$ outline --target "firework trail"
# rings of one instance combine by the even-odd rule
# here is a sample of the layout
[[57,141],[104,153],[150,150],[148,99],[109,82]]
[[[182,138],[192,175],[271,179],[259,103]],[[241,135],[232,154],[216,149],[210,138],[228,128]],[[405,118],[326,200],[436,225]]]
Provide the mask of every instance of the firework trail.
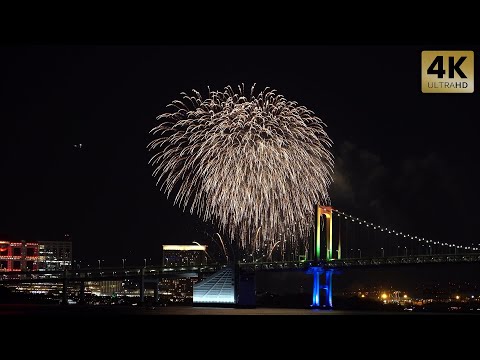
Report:
[[196,213],[205,221],[212,221],[243,249],[261,250],[280,239],[288,239],[294,246],[298,246],[308,239],[314,217],[314,203],[329,204],[328,188],[332,179],[333,157],[329,150],[332,143],[324,129],[326,125],[309,110],[267,88],[255,95],[253,85],[248,95],[242,83],[236,92],[230,85],[222,91],[209,91],[205,100],[196,89],[191,96],[183,93],[183,101],[175,100],[170,105],[175,111],[160,115],[156,118],[162,122],[150,131],[156,138],[148,144],[149,150],[155,152],[150,161],[154,169],[153,176],[158,178],[157,185],[169,196],[175,194],[174,203],[191,213]]

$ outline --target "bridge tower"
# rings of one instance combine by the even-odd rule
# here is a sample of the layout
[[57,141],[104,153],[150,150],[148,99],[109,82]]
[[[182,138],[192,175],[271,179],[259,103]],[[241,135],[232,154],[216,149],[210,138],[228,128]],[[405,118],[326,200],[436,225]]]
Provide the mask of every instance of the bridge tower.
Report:
[[[333,208],[330,206],[317,205],[315,215],[315,229],[312,259],[316,265],[310,267],[308,273],[313,274],[313,286],[312,307],[317,308],[332,308],[332,286],[333,270],[321,265],[322,262],[334,260],[333,248],[332,229],[332,224],[333,216],[332,212]],[[339,241],[336,258],[340,260],[341,254],[341,246]]]
[[[311,260],[319,261],[324,260],[331,261],[334,257],[333,251],[332,228],[333,215],[332,212],[333,208],[329,206],[316,205],[315,225],[314,248],[314,258]],[[341,246],[339,241],[338,248],[336,258],[340,259],[341,255]],[[322,222],[324,223],[325,229],[325,236],[323,236],[322,227]],[[323,248],[325,248],[326,252],[325,256],[322,255]],[[326,243],[326,246],[323,246],[323,243]]]

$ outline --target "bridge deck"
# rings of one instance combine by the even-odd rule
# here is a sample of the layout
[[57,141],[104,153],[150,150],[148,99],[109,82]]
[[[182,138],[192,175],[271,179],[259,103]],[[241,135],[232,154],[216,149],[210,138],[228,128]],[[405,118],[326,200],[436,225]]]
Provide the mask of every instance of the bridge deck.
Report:
[[368,258],[353,258],[337,260],[315,262],[315,261],[272,262],[254,263],[243,263],[239,266],[253,267],[258,271],[291,270],[295,270],[304,271],[311,267],[321,267],[335,269],[358,267],[375,267],[396,265],[429,264],[464,263],[480,262],[480,253],[474,254],[459,254],[437,255],[425,255],[403,256],[388,257]]
[[[177,267],[178,268],[156,266],[137,268],[121,268],[81,269],[62,271],[38,271],[32,272],[28,271],[0,272],[0,284],[24,282],[47,282],[57,283],[63,281],[66,277],[70,282],[115,280],[140,278],[143,274],[145,281],[172,276],[196,276],[201,273],[213,273],[227,265],[208,265],[210,266]],[[422,264],[432,264],[467,263],[480,262],[480,253],[471,253],[469,254],[427,255],[423,255],[369,258],[355,258],[326,261],[304,261],[239,263],[239,267],[246,267],[260,271],[306,271],[312,267],[321,267],[331,269],[392,266]]]

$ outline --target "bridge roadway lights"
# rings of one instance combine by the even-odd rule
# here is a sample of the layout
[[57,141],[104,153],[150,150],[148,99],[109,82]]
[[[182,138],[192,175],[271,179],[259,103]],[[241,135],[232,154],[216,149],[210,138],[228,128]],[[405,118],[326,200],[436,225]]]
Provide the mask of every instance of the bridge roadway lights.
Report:
[[312,302],[311,307],[313,308],[332,309],[332,287],[333,269],[326,269],[319,266],[315,266],[311,267],[307,270],[307,274],[313,274],[313,283]]

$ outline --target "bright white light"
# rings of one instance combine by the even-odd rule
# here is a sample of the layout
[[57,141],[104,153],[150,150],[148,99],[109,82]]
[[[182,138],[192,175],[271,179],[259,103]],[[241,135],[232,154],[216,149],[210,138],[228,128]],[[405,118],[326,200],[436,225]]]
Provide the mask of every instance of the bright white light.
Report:
[[204,251],[206,250],[206,246],[204,245],[163,245],[163,250],[170,251]]
[[206,279],[198,283],[193,286],[193,303],[205,303],[234,304],[235,302],[233,279],[233,269],[226,268],[217,272]]

